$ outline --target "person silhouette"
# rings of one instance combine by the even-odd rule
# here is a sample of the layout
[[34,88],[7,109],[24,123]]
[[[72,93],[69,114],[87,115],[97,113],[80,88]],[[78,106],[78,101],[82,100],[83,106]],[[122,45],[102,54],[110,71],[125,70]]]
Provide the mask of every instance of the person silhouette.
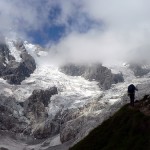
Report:
[[135,95],[135,91],[138,91],[138,89],[132,84],[131,83],[128,87],[128,95],[130,98],[130,104],[133,108],[134,106]]

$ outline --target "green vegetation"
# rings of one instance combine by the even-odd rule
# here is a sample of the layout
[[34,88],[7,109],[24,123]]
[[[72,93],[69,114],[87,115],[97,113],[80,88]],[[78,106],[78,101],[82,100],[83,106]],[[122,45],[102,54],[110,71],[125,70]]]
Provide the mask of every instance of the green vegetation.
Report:
[[74,147],[70,148],[70,150],[150,150],[150,116],[147,116],[140,112],[139,109],[134,108],[130,108],[130,106],[126,105],[118,111],[115,115],[111,117],[96,128],[84,139],[75,145]]

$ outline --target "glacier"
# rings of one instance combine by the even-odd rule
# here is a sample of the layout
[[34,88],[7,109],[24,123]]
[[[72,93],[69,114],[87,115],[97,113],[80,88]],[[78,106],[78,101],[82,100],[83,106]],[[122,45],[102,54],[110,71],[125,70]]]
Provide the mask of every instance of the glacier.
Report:
[[[49,104],[46,109],[48,114],[48,118],[51,120],[56,118],[64,121],[64,124],[60,128],[60,133],[42,141],[36,142],[33,144],[27,144],[26,140],[14,140],[17,139],[22,139],[23,134],[18,138],[14,138],[7,133],[1,134],[0,143],[0,147],[3,147],[14,150],[33,149],[38,150],[51,149],[49,150],[58,149],[68,149],[68,147],[84,138],[90,131],[112,115],[117,111],[120,107],[129,102],[129,99],[127,95],[127,88],[130,83],[134,83],[139,90],[136,94],[136,99],[141,99],[145,95],[150,93],[150,73],[144,76],[140,77],[136,77],[133,72],[126,63],[121,62],[115,65],[103,64],[105,66],[112,70],[111,71],[115,73],[122,72],[124,78],[124,82],[112,85],[111,89],[105,90],[100,89],[96,81],[89,81],[79,76],[69,76],[61,72],[59,68],[56,64],[44,63],[39,63],[43,60],[48,57],[48,52],[41,50],[34,45],[24,41],[24,45],[29,54],[35,59],[37,65],[35,71],[19,85],[11,85],[1,78],[0,81],[0,93],[7,97],[14,97],[18,103],[23,102],[31,96],[33,91],[39,89],[47,89],[55,86],[58,90],[58,94],[52,96]],[[18,62],[21,61],[20,54],[13,46],[9,40],[8,44],[12,54]],[[18,107],[18,113],[16,112],[17,117],[23,117],[23,110]],[[25,120],[29,123],[29,120]]]

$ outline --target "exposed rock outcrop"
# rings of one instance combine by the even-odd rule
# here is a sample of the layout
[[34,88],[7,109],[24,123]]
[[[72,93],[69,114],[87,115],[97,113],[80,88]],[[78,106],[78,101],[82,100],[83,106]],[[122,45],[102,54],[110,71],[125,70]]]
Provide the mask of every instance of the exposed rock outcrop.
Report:
[[110,88],[113,83],[114,84],[121,82],[123,82],[124,81],[123,76],[120,72],[120,74],[113,74],[109,68],[108,70],[108,68],[101,65],[102,64],[85,65],[81,65],[67,64],[69,65],[65,65],[60,68],[60,70],[64,73],[68,75],[75,76],[81,76],[91,81],[94,80],[98,82],[100,87],[101,88],[105,90],[111,89]]
[[[8,83],[13,84],[20,84],[25,78],[30,76],[31,72],[32,74],[35,69],[36,69],[36,65],[34,60],[32,56],[28,54],[28,53],[25,48],[22,42],[16,42],[16,43],[12,41],[7,43],[4,39],[1,38],[0,45],[0,77],[1,77],[8,81]],[[18,57],[15,58],[12,53]],[[11,47],[8,45],[11,44]],[[17,59],[19,60],[16,60]]]
[[45,138],[49,136],[55,132],[55,127],[57,128],[58,125],[53,122],[52,120],[48,119],[48,113],[46,107],[47,107],[49,102],[52,95],[58,94],[57,88],[55,87],[53,87],[47,90],[34,90],[31,96],[25,101],[24,105],[25,113],[26,117],[30,120],[31,131],[36,138]]
[[50,118],[47,118],[45,121],[39,124],[34,128],[33,128],[32,132],[35,138],[40,139],[42,139],[57,135],[58,133],[59,135],[60,129],[60,122],[57,118],[55,121],[55,119],[51,120]]
[[[100,125],[92,131],[82,140],[71,148],[68,150],[90,150],[94,148],[96,150],[104,149],[108,150],[113,149],[122,149],[122,147],[125,149],[134,149],[139,150],[137,149],[149,150],[150,146],[149,136],[150,132],[150,96],[146,95],[142,100],[138,101],[135,102],[135,106],[133,107],[132,107],[128,104],[124,106],[112,116],[107,120],[105,121]],[[133,146],[133,142],[135,143]]]
[[22,133],[24,131],[28,124],[28,121],[24,116],[22,107],[18,104],[14,98],[10,97],[6,97],[2,95],[0,95],[0,115],[1,113],[0,118],[0,130],[6,130],[11,131],[17,133]]
[[72,121],[65,122],[61,128],[60,133],[60,138],[62,143],[64,143],[73,139],[74,139],[81,130],[84,123],[84,117],[79,117],[74,120]]
[[7,131],[9,131],[17,133],[22,133],[28,135],[32,135],[37,138],[40,139],[46,138],[52,136],[50,135],[55,135],[59,133],[60,127],[60,120],[57,119],[57,117],[52,119],[48,117],[47,107],[49,102],[52,95],[57,94],[58,94],[57,88],[56,87],[52,87],[52,88],[45,90],[34,90],[32,94],[25,102],[20,104],[20,103],[15,100],[15,98],[11,97],[7,97],[3,95],[0,95],[0,130]]
[[134,73],[135,76],[141,77],[149,73],[150,71],[150,69],[148,68],[143,68],[142,65],[135,64],[131,64],[130,67],[130,68]]

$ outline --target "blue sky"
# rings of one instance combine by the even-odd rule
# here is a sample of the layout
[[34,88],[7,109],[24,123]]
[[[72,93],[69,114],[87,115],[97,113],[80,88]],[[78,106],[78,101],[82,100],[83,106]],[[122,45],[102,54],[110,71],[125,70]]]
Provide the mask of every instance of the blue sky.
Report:
[[49,11],[48,20],[49,21],[44,24],[43,24],[42,28],[35,30],[30,30],[26,33],[31,37],[33,43],[39,44],[43,46],[49,42],[56,43],[63,37],[67,36],[69,33],[73,31],[74,32],[85,33],[87,32],[95,26],[100,27],[102,27],[102,23],[101,23],[98,21],[93,20],[85,14],[80,12],[75,11],[74,13],[67,17],[66,22],[58,23],[54,22],[61,16],[62,11],[59,5],[54,5]]
[[28,36],[32,39],[31,41],[36,44],[38,44],[42,46],[46,45],[49,42],[55,43],[59,42],[59,40],[63,37],[66,32],[64,31],[66,31],[66,27],[62,25],[57,25],[49,26],[51,27],[45,25],[45,27],[40,30],[30,31],[28,32]]

